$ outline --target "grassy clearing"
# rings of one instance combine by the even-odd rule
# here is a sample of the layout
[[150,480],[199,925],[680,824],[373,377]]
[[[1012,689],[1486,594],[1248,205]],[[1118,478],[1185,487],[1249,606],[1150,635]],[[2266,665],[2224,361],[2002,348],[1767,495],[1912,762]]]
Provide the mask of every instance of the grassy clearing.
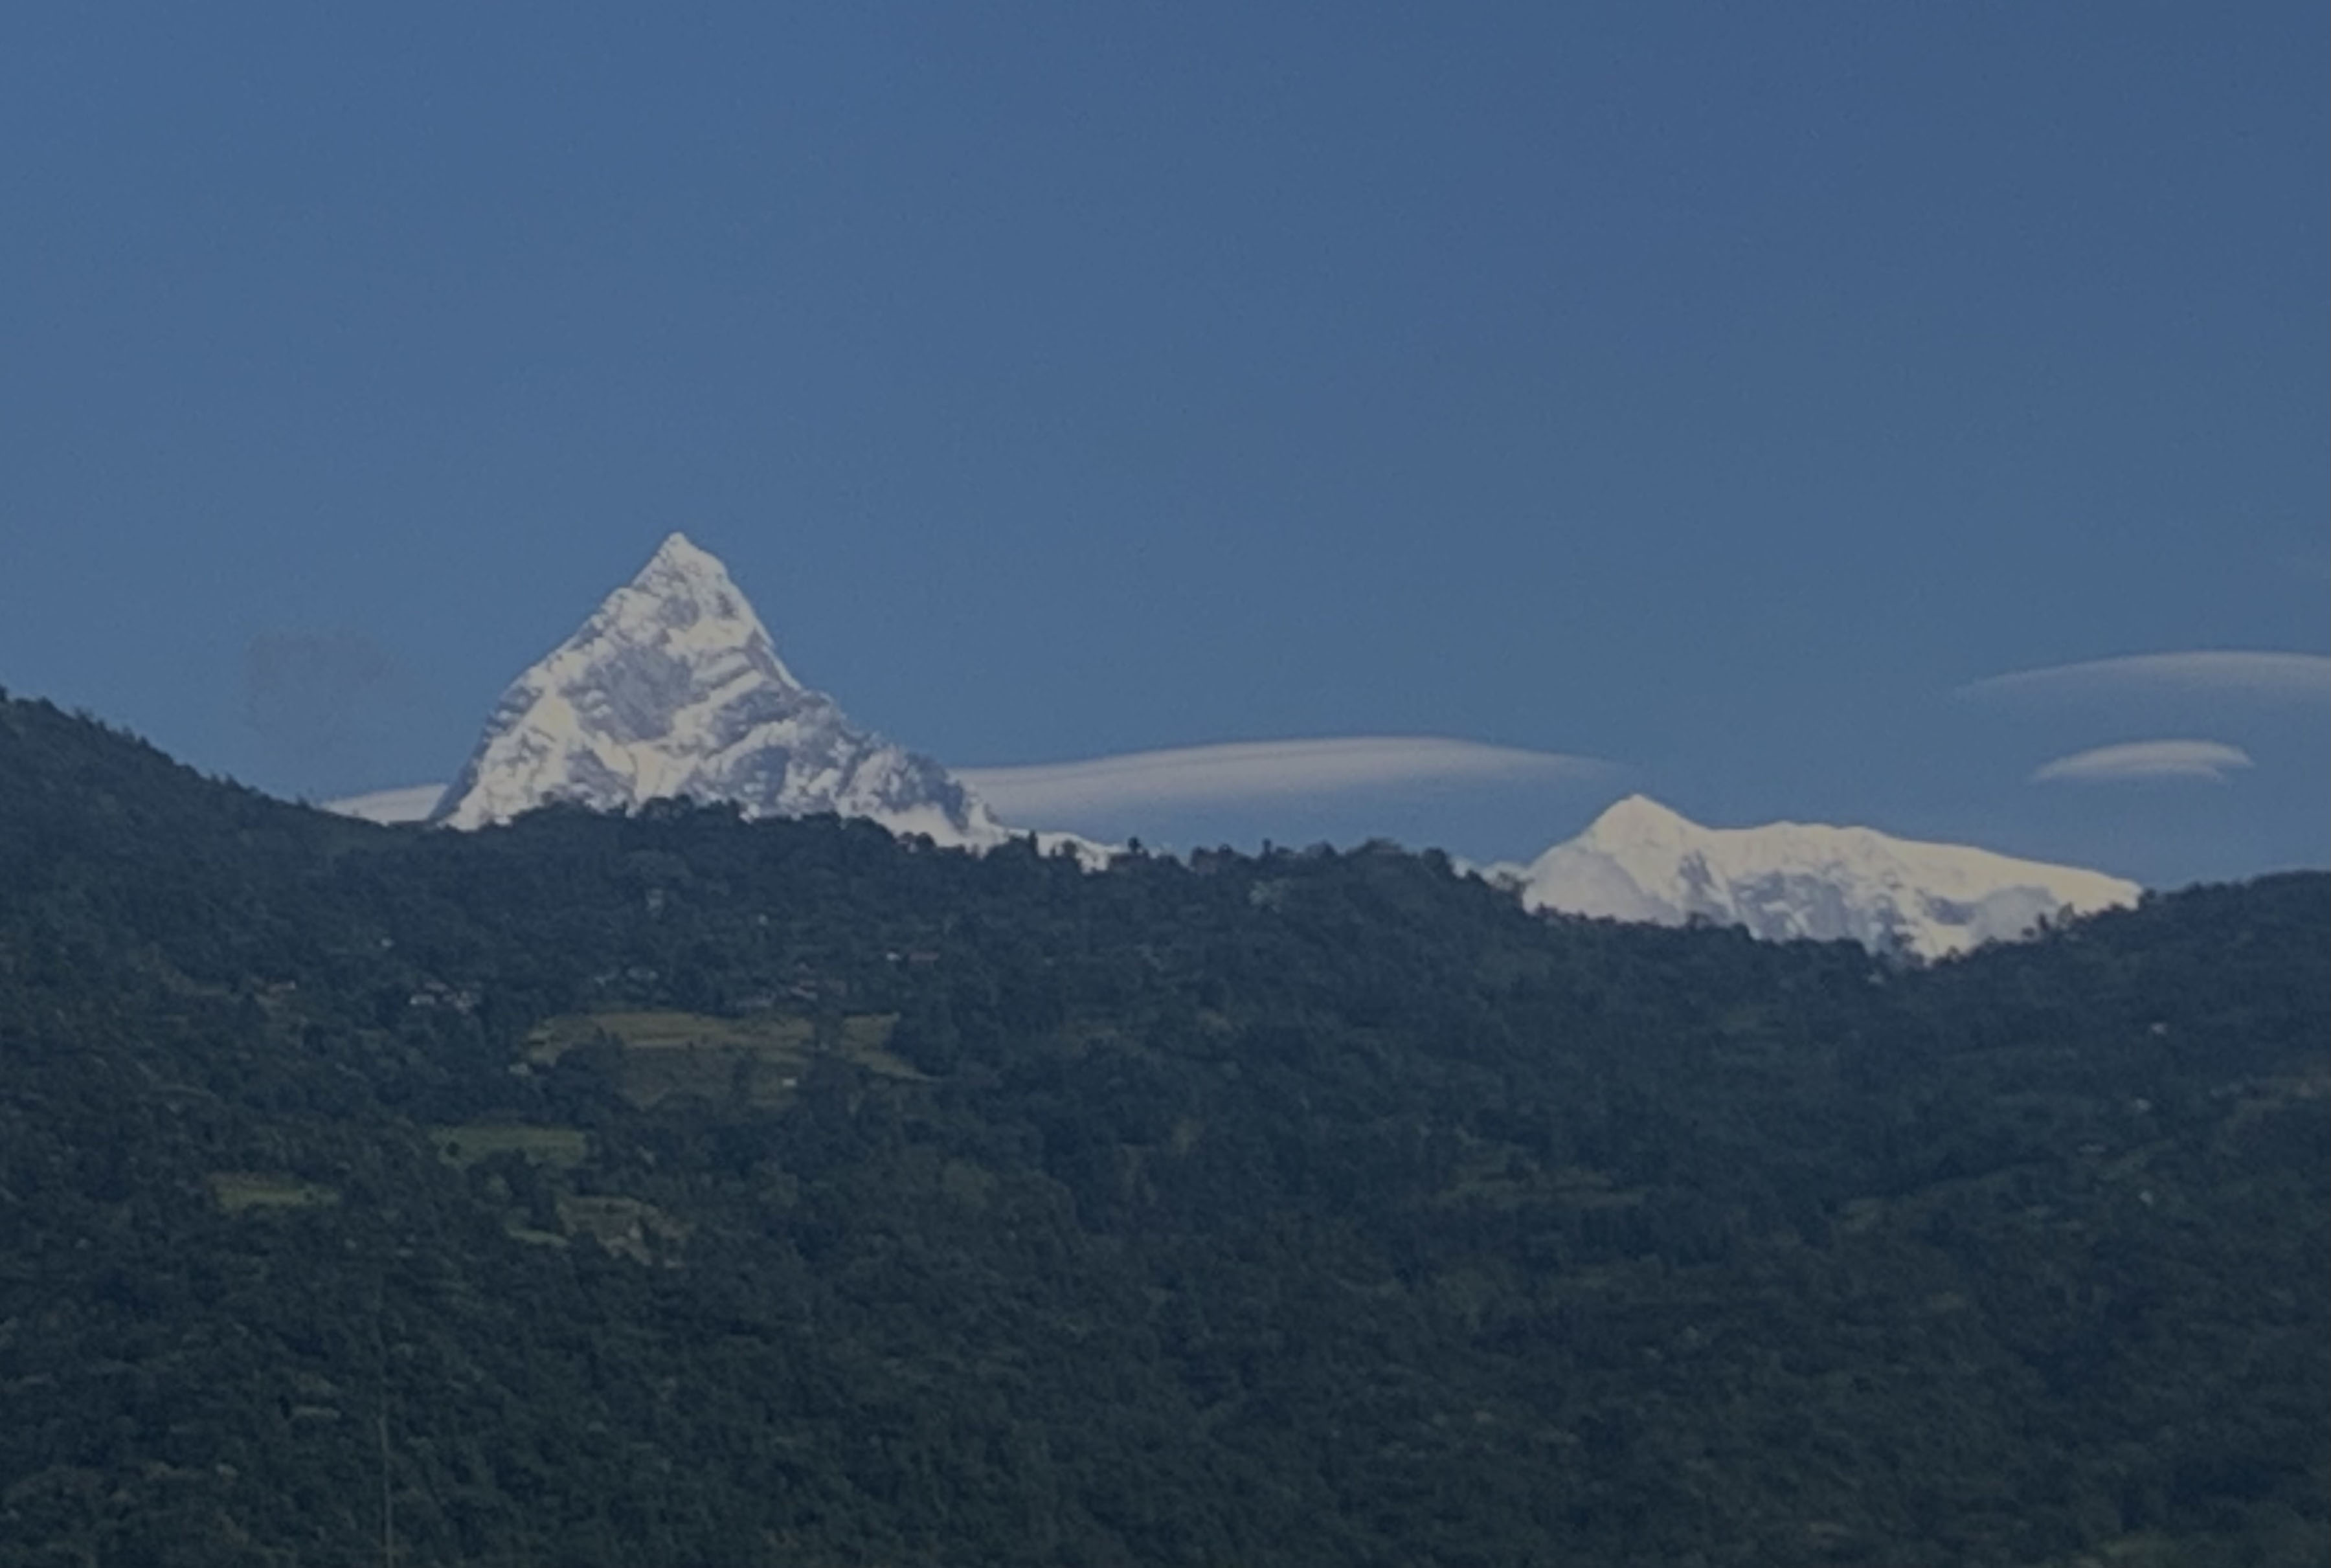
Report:
[[897,1014],[850,1014],[840,1019],[838,1047],[842,1057],[881,1076],[913,1079],[923,1076],[904,1060],[889,1053],[887,1047],[899,1022]]
[[429,1134],[433,1145],[442,1159],[461,1169],[501,1153],[516,1153],[535,1164],[560,1170],[570,1170],[584,1163],[588,1154],[587,1134],[572,1126],[486,1123],[433,1126]]
[[823,1052],[880,1077],[911,1080],[921,1076],[886,1048],[898,1022],[895,1014],[855,1014],[823,1022],[779,1013],[735,1020],[673,1010],[560,1015],[545,1022],[528,1034],[528,1060],[545,1066],[581,1047],[609,1040],[622,1050],[622,1091],[638,1106],[652,1106],[672,1098],[737,1101],[768,1107],[785,1103],[813,1059]]
[[278,1174],[245,1172],[210,1173],[206,1180],[214,1202],[227,1213],[329,1207],[341,1202],[338,1189]]
[[747,1019],[729,1019],[676,1011],[626,1011],[559,1015],[538,1024],[528,1036],[528,1057],[535,1062],[548,1064],[577,1047],[608,1036],[630,1052],[728,1049],[806,1052],[815,1041],[815,1023],[805,1018],[773,1014]]

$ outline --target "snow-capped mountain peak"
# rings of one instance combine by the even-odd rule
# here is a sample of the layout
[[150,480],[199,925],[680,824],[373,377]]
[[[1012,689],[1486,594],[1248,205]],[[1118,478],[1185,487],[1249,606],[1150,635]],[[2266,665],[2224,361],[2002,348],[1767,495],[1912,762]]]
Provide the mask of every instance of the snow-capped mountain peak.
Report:
[[768,632],[720,561],[677,531],[670,534],[632,581],[610,595],[586,624],[583,634],[621,638],[640,645],[660,644],[677,653],[715,654],[733,651],[768,676],[792,686],[799,684],[776,655]]
[[506,691],[463,772],[441,800],[433,819],[462,829],[500,822],[554,800],[618,811],[660,797],[734,802],[753,816],[834,813],[871,818],[899,832],[923,833],[944,844],[986,848],[1010,837],[982,803],[937,764],[854,727],[831,698],[801,684],[778,657],[766,628],[718,559],[674,532],[632,580],[609,595],[572,637],[520,676]]
[[1530,908],[1670,925],[1702,917],[1767,938],[1852,939],[1875,949],[1900,948],[1931,959],[1963,951],[1987,940],[2016,938],[2066,909],[2080,915],[2136,900],[2137,885],[2094,871],[2019,860],[1972,847],[1897,839],[1867,828],[1781,822],[1744,829],[1708,829],[1639,794],[1608,807],[1580,836],[1552,848],[1527,866],[1499,869]]
[[1643,794],[1632,794],[1607,807],[1575,841],[1614,850],[1630,847],[1641,848],[1682,844],[1698,829],[1686,818]]

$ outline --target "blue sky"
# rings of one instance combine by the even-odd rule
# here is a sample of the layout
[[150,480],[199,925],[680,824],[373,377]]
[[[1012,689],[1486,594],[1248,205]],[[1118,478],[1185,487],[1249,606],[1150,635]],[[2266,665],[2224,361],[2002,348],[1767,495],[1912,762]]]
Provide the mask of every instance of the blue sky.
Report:
[[[1094,825],[1171,840],[1394,836],[1482,856],[1528,854],[1633,788],[1705,821],[1847,820],[2175,881],[2331,860],[2331,444],[2326,14],[2320,5],[1212,6],[1150,5],[14,8],[0,28],[0,684],[96,710],[208,770],[319,798],[452,773],[499,691],[678,527],[727,559],[797,671],[877,727],[956,766],[1002,767],[1219,743],[1415,735],[1608,759],[1609,771],[1388,774],[1377,786],[1095,810]],[[2249,765],[2183,770],[2050,765],[2096,748],[2170,742],[2233,747]],[[2141,665],[2015,685],[1993,677],[2100,660],[2226,651],[2306,656],[2297,667]]]

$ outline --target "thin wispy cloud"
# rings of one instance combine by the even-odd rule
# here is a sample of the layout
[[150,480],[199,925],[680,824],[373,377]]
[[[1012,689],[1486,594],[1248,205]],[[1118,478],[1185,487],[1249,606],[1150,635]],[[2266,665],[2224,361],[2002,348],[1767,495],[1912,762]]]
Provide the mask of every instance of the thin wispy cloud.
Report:
[[955,770],[957,776],[1006,817],[1022,820],[1131,807],[1208,806],[1418,784],[1587,778],[1608,773],[1613,765],[1594,758],[1439,737],[1358,736],[1223,744],[1115,755],[1061,764]]
[[440,783],[382,790],[325,802],[321,809],[338,814],[388,825],[423,821],[429,815],[444,794],[445,786]]
[[2160,739],[2098,747],[2059,757],[2039,767],[2029,778],[2034,784],[2102,784],[2171,780],[2193,780],[2225,784],[2231,772],[2253,766],[2253,758],[2239,747],[2213,741],[2184,739]]
[[2280,701],[2331,698],[2331,657],[2301,653],[2238,651],[2192,651],[2112,658],[2016,671],[1973,682],[1956,689],[1962,698],[2015,697],[2076,698],[2138,695],[2240,697]]
[[[948,770],[1005,817],[1022,820],[1121,808],[1219,806],[1405,786],[1593,779],[1616,772],[1616,765],[1602,759],[1439,737],[1365,736],[1223,744],[1114,755],[1059,764]],[[325,810],[385,824],[422,820],[435,806],[445,786],[427,784],[326,802]]]

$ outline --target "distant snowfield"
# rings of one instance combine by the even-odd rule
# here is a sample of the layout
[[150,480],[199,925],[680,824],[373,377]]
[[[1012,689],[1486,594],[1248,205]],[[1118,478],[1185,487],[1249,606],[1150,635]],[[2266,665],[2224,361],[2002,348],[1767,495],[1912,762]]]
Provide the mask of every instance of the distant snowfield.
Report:
[[2135,904],[2143,890],[2136,883],[2095,871],[2018,859],[1975,848],[1898,839],[1865,828],[1781,822],[1740,829],[1708,829],[1638,794],[1610,806],[1584,832],[1524,866],[1493,866],[1485,874],[1515,890],[1528,908],[1675,927],[1697,918],[1739,927],[1765,939],[1852,940],[1876,951],[1899,949],[1931,960],[2028,936],[2041,920]]

